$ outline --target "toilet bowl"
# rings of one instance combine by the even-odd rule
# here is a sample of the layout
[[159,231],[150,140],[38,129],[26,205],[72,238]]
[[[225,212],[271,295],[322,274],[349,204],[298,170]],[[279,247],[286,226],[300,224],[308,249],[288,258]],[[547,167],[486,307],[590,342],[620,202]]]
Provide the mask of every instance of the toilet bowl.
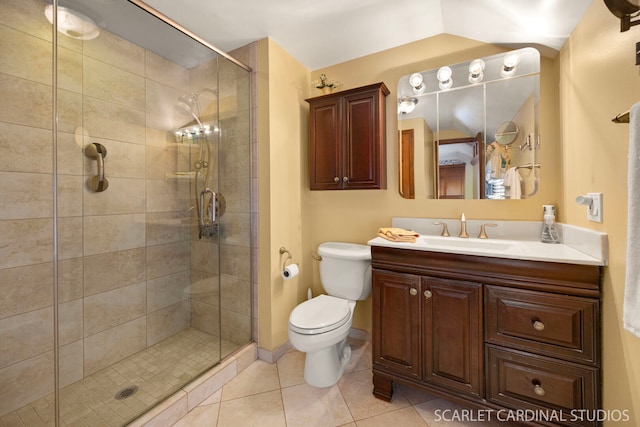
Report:
[[304,372],[305,381],[312,386],[327,387],[334,385],[342,375],[351,357],[351,349],[347,340],[351,328],[356,301],[367,298],[371,290],[370,250],[368,246],[337,242],[329,242],[321,244],[318,251],[322,258],[320,268],[321,283],[329,295],[321,295],[303,302],[294,308],[290,316],[288,332],[291,345],[298,350],[306,353]]

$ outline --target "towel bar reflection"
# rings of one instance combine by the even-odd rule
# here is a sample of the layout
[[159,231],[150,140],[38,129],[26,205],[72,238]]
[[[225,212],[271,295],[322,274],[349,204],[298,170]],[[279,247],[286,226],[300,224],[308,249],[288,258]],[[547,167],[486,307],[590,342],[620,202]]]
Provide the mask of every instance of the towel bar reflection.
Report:
[[523,169],[528,169],[530,170],[534,168],[540,168],[540,164],[535,164],[535,165],[531,163],[527,163],[527,164],[516,166],[516,170]]

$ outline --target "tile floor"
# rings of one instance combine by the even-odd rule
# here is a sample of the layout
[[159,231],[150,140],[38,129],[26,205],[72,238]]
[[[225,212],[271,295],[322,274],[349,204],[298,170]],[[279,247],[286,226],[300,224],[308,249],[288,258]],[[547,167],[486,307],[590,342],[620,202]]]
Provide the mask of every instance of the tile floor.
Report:
[[[150,406],[172,394],[190,380],[211,367],[213,361],[218,359],[220,352],[220,346],[217,339],[206,333],[193,329],[187,329],[157,344],[116,363],[90,376],[63,388],[61,392],[60,413],[60,427],[112,427],[121,426],[140,415]],[[0,418],[0,427],[52,427],[54,423],[54,396],[51,394]],[[115,394],[130,384],[138,387],[137,392],[125,400],[114,400]],[[234,344],[222,339],[222,354],[228,354],[238,346]]]
[[352,359],[343,376],[335,386],[328,388],[315,388],[306,384],[303,378],[304,354],[294,350],[288,352],[274,364],[258,360],[184,417],[173,427],[322,427],[327,426],[364,427],[389,426],[416,427],[435,426],[452,427],[470,426],[477,427],[514,427],[515,423],[482,422],[477,420],[465,423],[444,419],[445,409],[463,409],[446,400],[402,386],[396,385],[393,400],[387,403],[372,396],[371,352],[370,342],[350,339],[352,348]]

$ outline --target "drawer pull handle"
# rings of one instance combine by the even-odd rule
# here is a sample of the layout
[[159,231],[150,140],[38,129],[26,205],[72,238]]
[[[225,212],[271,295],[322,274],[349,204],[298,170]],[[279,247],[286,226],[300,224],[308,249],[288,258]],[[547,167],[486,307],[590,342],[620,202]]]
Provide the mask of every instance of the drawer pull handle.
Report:
[[334,182],[338,183],[340,181],[339,177],[334,177]]
[[411,288],[410,290],[410,294],[413,296],[417,295],[418,291],[414,288]]
[[537,396],[542,397],[546,395],[546,392],[544,388],[539,384],[535,384],[534,387],[534,392]]
[[425,298],[428,299],[432,297],[432,292],[429,290],[425,290],[424,293]]
[[533,322],[533,328],[537,331],[543,331],[545,328],[544,322],[538,321],[537,320]]

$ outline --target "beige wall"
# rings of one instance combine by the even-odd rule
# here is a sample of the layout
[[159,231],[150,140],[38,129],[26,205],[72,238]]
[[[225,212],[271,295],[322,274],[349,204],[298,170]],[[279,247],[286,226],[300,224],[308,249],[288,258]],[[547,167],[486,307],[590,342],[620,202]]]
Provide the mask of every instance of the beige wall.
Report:
[[[396,83],[401,75],[500,52],[500,48],[448,35],[439,36],[311,72],[310,80],[323,73],[344,83],[343,90],[384,80],[391,92],[387,99],[387,119],[388,189],[379,191],[326,191],[308,192],[304,104],[300,103],[301,95],[296,93],[288,117],[302,114],[293,125],[301,129],[300,140],[288,142],[296,151],[302,143],[301,151],[286,159],[300,155],[300,187],[293,181],[285,187],[300,192],[302,205],[291,207],[302,220],[284,226],[283,234],[299,232],[303,237],[299,244],[304,255],[314,252],[321,242],[339,240],[364,243],[372,237],[378,227],[388,225],[392,216],[441,217],[456,217],[463,211],[471,218],[530,220],[540,220],[541,204],[558,204],[560,221],[609,233],[610,264],[604,271],[603,296],[603,349],[604,405],[605,409],[629,409],[632,419],[627,425],[636,425],[640,412],[640,340],[621,328],[624,281],[626,233],[626,168],[628,145],[628,125],[612,124],[610,119],[639,100],[640,80],[634,61],[636,30],[620,34],[618,23],[601,2],[594,2],[560,54],[554,59],[542,58],[540,113],[541,155],[541,190],[535,198],[520,201],[404,200],[397,193],[398,176],[397,163]],[[271,329],[280,321],[279,330],[286,328],[286,318],[294,303],[295,295],[301,301],[308,283],[313,282],[314,295],[322,291],[317,272],[313,268],[312,277],[305,275],[285,300],[272,291],[280,286],[273,278],[269,295],[261,298],[260,310],[285,311],[280,320],[273,316],[269,318]],[[574,203],[575,196],[593,191],[604,192],[604,223],[598,224],[586,221],[586,209]],[[371,309],[369,300],[358,304],[354,324],[356,328],[371,330]],[[286,341],[284,333],[264,333],[261,325],[261,346],[273,349]],[[269,168],[281,168],[285,163],[271,155]],[[278,244],[273,241],[268,258],[274,259]],[[275,277],[276,261],[269,264],[270,277]],[[292,80],[291,70],[282,70]],[[277,119],[266,118],[269,125]],[[271,191],[278,187],[271,183]]]
[[[562,146],[562,221],[605,232],[609,235],[609,267],[605,269],[603,288],[603,349],[604,408],[609,409],[633,409],[634,419],[628,425],[640,425],[640,340],[622,328],[622,306],[625,277],[626,254],[627,164],[629,124],[613,124],[610,120],[640,99],[640,78],[638,68],[635,64],[635,44],[640,33],[637,28],[624,33],[619,32],[619,22],[606,8],[603,2],[593,2],[569,40],[562,49],[559,57],[561,105]],[[586,221],[586,208],[575,203],[575,197],[588,192],[604,192],[604,222],[600,224]]]
[[[309,92],[309,72],[296,60],[271,40],[265,39],[258,43],[258,79],[257,95],[260,106],[258,115],[259,165],[259,228],[260,232],[259,245],[259,342],[261,347],[270,350],[288,341],[288,318],[291,311],[305,297],[307,288],[311,282],[313,264],[307,243],[310,233],[309,212],[306,208],[309,190],[306,163],[307,119],[308,109],[305,100]],[[285,256],[278,253],[281,246],[290,251],[293,263],[298,263],[301,272],[299,276],[285,282],[280,275]]]

